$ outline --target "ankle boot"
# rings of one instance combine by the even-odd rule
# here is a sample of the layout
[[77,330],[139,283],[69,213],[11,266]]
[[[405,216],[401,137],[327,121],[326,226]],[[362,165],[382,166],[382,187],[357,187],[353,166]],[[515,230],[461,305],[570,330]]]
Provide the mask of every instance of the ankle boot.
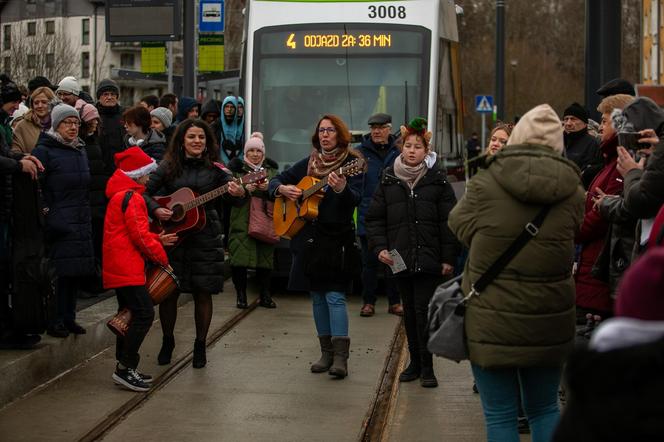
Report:
[[421,358],[421,364],[420,383],[422,387],[429,388],[434,388],[438,386],[437,380],[433,370],[433,360],[431,353],[425,352]]
[[237,303],[236,305],[238,309],[246,309],[248,308],[246,291],[242,290],[237,290]]
[[411,353],[410,361],[408,367],[404,370],[403,370],[399,376],[399,382],[410,382],[415,380],[420,377],[421,367],[419,361],[414,358]]
[[162,346],[158,355],[158,365],[168,365],[171,361],[172,355],[175,345],[174,336],[163,336],[162,342]]
[[196,339],[194,343],[193,361],[192,362],[193,368],[201,368],[205,367],[207,361],[206,356],[206,346],[204,341]]
[[347,376],[348,372],[347,366],[347,362],[349,355],[350,337],[333,337],[331,340],[334,351],[333,363],[329,371],[329,374],[341,379]]
[[260,292],[260,300],[259,304],[261,307],[268,308],[276,308],[276,304],[272,299],[270,293],[266,290],[264,290]]
[[331,336],[319,336],[320,345],[321,351],[321,355],[320,359],[316,362],[312,364],[310,368],[312,373],[320,373],[325,372],[329,370],[333,363],[334,349],[332,345]]

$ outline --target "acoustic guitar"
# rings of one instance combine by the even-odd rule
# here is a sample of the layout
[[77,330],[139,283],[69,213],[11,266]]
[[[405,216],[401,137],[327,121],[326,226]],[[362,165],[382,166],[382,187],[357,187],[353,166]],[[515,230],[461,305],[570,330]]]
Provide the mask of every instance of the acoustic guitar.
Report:
[[[156,196],[152,198],[161,206],[170,209],[173,213],[170,219],[166,221],[155,220],[151,226],[151,230],[155,232],[165,231],[167,233],[178,233],[178,240],[172,247],[178,245],[187,234],[193,233],[201,230],[205,227],[206,221],[205,210],[202,205],[226,193],[230,182],[200,196],[190,188],[184,187],[169,195],[165,196]],[[265,180],[267,176],[267,172],[263,168],[261,170],[247,174],[239,178],[232,180],[239,184],[243,185],[255,183]]]
[[[297,200],[293,201],[283,196],[278,197],[275,201],[273,212],[273,218],[276,234],[287,239],[292,239],[304,226],[307,220],[312,220],[318,218],[318,206],[324,195],[323,189],[328,183],[328,175],[320,179],[306,175],[296,186],[303,190],[302,195]],[[351,176],[360,174],[364,171],[365,163],[364,159],[357,158],[334,171],[338,175]]]

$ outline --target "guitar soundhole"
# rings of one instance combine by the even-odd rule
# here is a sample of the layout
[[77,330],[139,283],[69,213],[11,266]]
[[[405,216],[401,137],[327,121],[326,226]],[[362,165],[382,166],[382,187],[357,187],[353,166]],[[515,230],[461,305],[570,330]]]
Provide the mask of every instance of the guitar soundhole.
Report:
[[171,219],[171,221],[176,222],[178,222],[184,219],[186,212],[185,212],[182,204],[175,204],[171,209],[173,213]]

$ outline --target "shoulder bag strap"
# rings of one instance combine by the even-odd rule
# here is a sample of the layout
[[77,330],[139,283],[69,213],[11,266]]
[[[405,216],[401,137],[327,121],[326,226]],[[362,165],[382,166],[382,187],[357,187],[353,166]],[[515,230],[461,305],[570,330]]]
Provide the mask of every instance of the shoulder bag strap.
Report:
[[128,207],[129,202],[133,195],[134,191],[135,190],[128,190],[125,194],[123,200],[121,204],[121,207],[122,213],[125,213]]
[[472,290],[468,297],[475,295],[479,295],[503,270],[528,242],[538,234],[539,230],[551,207],[546,205],[536,216],[533,220],[526,225],[520,234],[509,247],[472,286]]

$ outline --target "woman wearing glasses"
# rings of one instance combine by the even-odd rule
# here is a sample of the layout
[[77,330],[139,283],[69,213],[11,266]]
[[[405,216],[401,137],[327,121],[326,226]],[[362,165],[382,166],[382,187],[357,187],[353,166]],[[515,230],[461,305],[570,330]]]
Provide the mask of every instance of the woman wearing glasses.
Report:
[[344,165],[361,156],[357,151],[349,148],[351,134],[344,122],[336,115],[325,115],[318,122],[312,138],[313,149],[310,155],[302,159],[270,181],[269,194],[275,197],[281,197],[294,201],[301,197],[303,191],[296,186],[305,175],[321,179],[328,176],[328,185],[322,189],[324,194],[319,206],[317,219],[308,222],[291,240],[291,250],[293,257],[288,287],[291,290],[310,292],[313,304],[313,314],[321,349],[322,358],[310,367],[313,373],[327,372],[338,379],[347,376],[347,361],[349,353],[348,318],[345,293],[352,289],[353,270],[361,268],[359,252],[355,258],[353,213],[361,198],[362,176],[346,177],[335,173]]
[[50,259],[53,264],[58,278],[56,287],[57,313],[48,330],[48,334],[55,337],[67,337],[69,333],[83,334],[87,331],[74,320],[79,277],[93,274],[95,266],[92,238],[91,216],[89,198],[90,175],[87,155],[82,141],[79,137],[80,116],[74,107],[64,104],[58,104],[51,111],[52,128],[42,133],[32,154],[43,163],[45,171],[40,178],[42,188],[45,219],[45,239]]

